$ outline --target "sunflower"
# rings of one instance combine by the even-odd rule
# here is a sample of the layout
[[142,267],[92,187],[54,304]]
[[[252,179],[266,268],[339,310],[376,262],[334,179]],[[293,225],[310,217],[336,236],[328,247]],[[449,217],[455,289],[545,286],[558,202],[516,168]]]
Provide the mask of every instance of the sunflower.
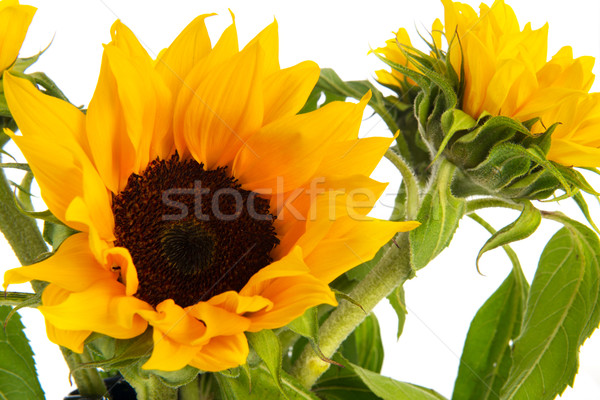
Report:
[[3,71],[10,67],[16,60],[22,44],[24,40],[30,24],[37,9],[27,5],[20,5],[18,0],[1,0],[0,5],[0,71]]
[[[501,0],[496,0],[491,7],[481,3],[479,16],[469,5],[448,0],[442,0],[445,10],[444,34],[451,43],[446,55],[458,76],[464,73],[464,94],[462,98],[462,110],[476,119],[485,114],[509,116],[523,122],[539,117],[532,129],[533,134],[539,134],[555,123],[561,123],[552,135],[549,159],[568,166],[600,167],[600,136],[594,133],[600,128],[600,99],[594,94],[588,93],[594,80],[592,69],[595,59],[586,56],[574,59],[571,47],[563,47],[547,62],[548,24],[534,30],[528,22],[522,30],[513,10]],[[397,46],[401,46],[404,51],[411,52],[410,41],[404,31],[398,38],[378,52],[391,60],[404,65],[408,62],[405,55]],[[383,83],[389,84],[390,80],[383,72],[377,75]],[[395,45],[397,50],[389,50]]]
[[49,339],[79,353],[92,331],[116,338],[132,338],[152,327],[154,349],[144,369],[177,370],[190,365],[206,371],[217,371],[243,364],[249,351],[244,333],[282,327],[315,305],[337,303],[328,283],[361,262],[368,260],[397,232],[414,228],[417,223],[381,221],[366,216],[386,185],[368,178],[393,139],[380,137],[358,139],[358,130],[369,95],[358,104],[335,102],[307,114],[298,114],[319,77],[319,66],[309,61],[281,70],[278,60],[278,30],[274,21],[240,51],[234,22],[212,47],[202,15],[195,20],[153,61],[128,28],[118,21],[111,28],[112,41],[105,45],[98,84],[86,114],[67,102],[41,94],[29,81],[4,74],[7,99],[22,135],[11,135],[29,162],[47,206],[58,219],[78,232],[64,241],[52,256],[37,264],[7,271],[4,285],[37,279],[50,282],[43,293],[41,311],[45,318]]

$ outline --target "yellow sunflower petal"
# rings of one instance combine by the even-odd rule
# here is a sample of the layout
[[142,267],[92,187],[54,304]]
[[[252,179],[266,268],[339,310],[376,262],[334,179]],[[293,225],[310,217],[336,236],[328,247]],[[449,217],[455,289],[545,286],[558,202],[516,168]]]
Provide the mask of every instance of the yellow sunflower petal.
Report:
[[154,344],[151,356],[146,363],[142,365],[142,369],[152,369],[166,371],[176,371],[181,369],[190,364],[196,353],[202,349],[202,346],[191,346],[174,341],[168,335],[157,329],[153,330],[153,340]]
[[318,65],[310,61],[306,61],[292,67],[277,71],[269,76],[265,81],[264,86],[264,91],[265,111],[263,124],[267,124],[278,119],[295,114],[301,110],[315,85],[318,80],[320,71]]
[[227,369],[236,367],[245,363],[249,352],[247,340],[244,333],[228,336],[220,336],[212,338],[209,343],[203,346],[201,352],[197,353],[189,364],[203,371],[211,372],[220,371]]
[[156,306],[156,313],[141,313],[154,329],[161,332],[175,342],[189,345],[193,344],[205,335],[206,329],[204,324],[193,316],[189,311],[185,310],[170,299],[167,299]]
[[9,67],[16,59],[29,27],[37,8],[27,5],[19,5],[18,1],[8,0],[4,0],[0,8],[0,72]]
[[[43,94],[28,81],[5,73],[4,78],[4,88],[8,104],[23,136],[12,135],[13,138],[27,159],[34,173],[41,190],[43,199],[55,216],[65,222],[65,214],[71,200],[81,194],[82,178],[82,164],[87,161],[87,144],[83,141],[85,129],[85,116],[78,109],[66,102]],[[77,229],[82,226],[72,226]]]
[[265,28],[246,45],[247,48],[257,43],[265,50],[265,57],[263,73],[265,77],[269,77],[280,70],[279,59],[279,46],[278,25],[276,20]]
[[248,330],[254,332],[264,329],[271,329],[283,326],[300,316],[309,308],[322,304],[327,304],[336,306],[337,302],[334,294],[326,283],[310,274],[306,274],[292,277],[282,277],[271,280],[261,292],[261,296],[269,299],[273,304],[272,309],[247,314],[251,324]]
[[[221,307],[231,312],[241,315],[247,312],[252,312],[264,309],[270,309],[272,306],[272,302],[258,295],[250,296],[244,296],[234,291],[227,291],[211,298],[208,303],[215,306]],[[263,270],[270,267],[266,266]]]
[[99,79],[94,95],[91,99],[87,113],[86,126],[94,163],[106,187],[114,193],[118,193],[125,184],[128,177],[135,170],[135,149],[128,135],[122,133],[126,132],[126,124],[122,109],[117,95],[118,91],[117,83],[109,65],[108,58],[104,53],[102,60]]
[[208,55],[211,50],[211,44],[205,23],[206,18],[216,14],[205,14],[197,17],[184,29],[167,49],[157,59],[155,63],[155,67],[165,81],[172,94],[176,94],[184,83],[184,79],[195,65],[202,59]]
[[124,285],[125,285],[125,294],[128,296],[132,296],[137,292],[139,283],[137,273],[130,254],[126,248],[120,247],[112,247],[114,248],[107,249],[105,253],[106,265],[113,271],[118,270]]
[[85,330],[76,331],[72,330],[65,330],[59,329],[47,321],[46,322],[46,332],[49,340],[54,343],[60,346],[66,347],[77,353],[82,353],[84,348],[84,342],[93,331]]
[[33,280],[38,280],[52,282],[57,286],[70,291],[82,291],[87,289],[97,281],[114,278],[114,274],[103,268],[97,261],[89,249],[88,242],[88,234],[78,233],[66,239],[53,256],[35,264],[14,269],[7,271],[4,276],[4,289],[10,284],[22,283]]
[[240,291],[240,295],[247,296],[255,296],[261,294],[268,281],[281,277],[297,276],[306,274],[310,272],[310,270],[303,261],[302,250],[300,247],[295,247],[289,254],[265,267],[255,274],[252,277],[244,287]]
[[566,166],[573,166],[595,168],[600,165],[600,147],[592,147],[583,145],[567,140],[552,138],[551,148],[548,154],[548,159],[559,163]]
[[40,306],[39,309],[48,321],[58,328],[65,330],[90,330],[118,338],[131,338],[143,333],[148,323],[137,314],[145,310],[151,310],[150,306],[139,300],[133,304],[128,304],[129,308],[119,307],[121,299],[125,298],[125,287],[113,279],[105,279],[96,283],[84,291],[71,293],[64,301],[58,304]]
[[176,94],[175,102],[173,133],[175,146],[180,156],[186,158],[190,155],[185,136],[187,129],[185,122],[185,116],[188,110],[188,104],[195,98],[199,98],[196,89],[211,71],[215,69],[239,52],[239,49],[236,26],[234,21],[223,33],[211,52],[204,58],[195,64],[188,73],[178,94]]
[[347,175],[362,175],[369,176],[373,171],[393,141],[393,138],[377,137],[360,139],[337,142],[331,145],[328,150],[327,155],[322,161],[318,172],[324,176]]
[[211,337],[224,336],[234,335],[243,332],[248,328],[250,321],[246,318],[224,309],[205,302],[201,302],[197,304],[186,308],[190,315],[204,322],[206,326],[206,331],[203,337],[195,341],[194,344],[206,344]]
[[[327,283],[357,265],[372,259],[381,246],[389,241],[395,233],[416,228],[420,224],[416,222],[402,222],[382,221],[373,219],[356,221],[349,217],[342,217],[335,221],[327,234],[314,248],[310,253],[305,255],[305,260],[313,275]],[[302,247],[302,239],[298,243]]]
[[314,112],[280,119],[267,125],[256,134],[249,138],[241,149],[233,164],[233,174],[243,183],[244,188],[260,193],[269,193],[286,192],[303,185],[315,172],[324,156],[328,146],[336,139],[342,141],[356,138],[362,117],[363,110],[370,98],[369,94],[358,104],[334,102]]
[[257,43],[236,55],[220,68],[213,70],[195,87],[194,94],[189,104],[182,105],[179,100],[177,107],[185,107],[184,128],[184,137],[189,151],[198,162],[204,162],[207,168],[230,165],[239,148],[247,146],[246,142],[249,136],[260,128],[263,119],[262,70],[264,54],[261,48]]

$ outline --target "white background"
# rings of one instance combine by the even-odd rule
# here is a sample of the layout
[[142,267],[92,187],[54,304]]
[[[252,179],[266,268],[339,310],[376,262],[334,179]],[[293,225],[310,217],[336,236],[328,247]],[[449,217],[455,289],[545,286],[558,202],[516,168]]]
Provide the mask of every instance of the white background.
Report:
[[[199,14],[216,12],[220,15],[208,19],[209,29],[214,40],[230,22],[228,7],[235,13],[241,43],[245,43],[275,18],[279,21],[281,65],[286,67],[307,59],[315,60],[320,66],[334,68],[344,80],[372,78],[374,70],[383,66],[374,56],[367,56],[368,49],[380,46],[401,26],[407,27],[415,39],[415,27],[424,33],[436,17],[444,18],[442,4],[435,0],[407,1],[326,1],[185,1],[181,0],[165,1],[34,0],[26,2],[39,8],[21,52],[23,56],[33,55],[53,40],[52,46],[32,69],[46,72],[76,105],[87,105],[93,93],[99,71],[102,45],[110,40],[109,28],[117,17],[131,28],[153,57],[171,42],[185,25]],[[482,276],[476,272],[474,260],[478,251],[489,235],[469,219],[464,219],[450,248],[405,285],[409,313],[403,336],[396,342],[396,317],[388,303],[377,306],[386,353],[383,373],[392,377],[432,388],[450,397],[464,340],[470,321],[479,307],[510,272],[510,264],[500,249],[482,257]],[[522,26],[529,20],[535,29],[550,22],[549,55],[553,54],[564,45],[572,45],[576,56],[591,55],[597,58],[600,53],[600,4],[594,0],[548,1],[515,1],[510,3],[516,11]],[[60,399],[69,392],[68,372],[57,347],[46,339],[42,316],[35,310],[25,310],[22,314],[34,349],[40,378],[48,399]],[[581,365],[575,388],[565,391],[564,399],[600,399],[600,333],[596,333],[584,346],[581,353]],[[545,221],[539,231],[530,238],[513,246],[520,256],[528,280],[532,279],[541,249],[557,228],[556,224]],[[391,182],[389,189],[394,191],[400,182],[397,174],[384,162],[375,172],[375,179]],[[516,218],[516,213],[494,211],[483,215],[498,229]],[[17,260],[3,240],[0,250],[0,272],[18,266]],[[385,125],[369,118],[364,124],[362,135],[388,135]],[[559,203],[562,210],[580,220],[581,216],[570,200]],[[377,213],[385,218],[394,197],[388,195],[382,200]],[[591,200],[596,218],[600,219],[597,204]],[[538,205],[546,209],[556,209],[554,204]],[[10,290],[27,290],[26,284]],[[600,179],[592,182],[600,189]],[[467,1],[474,7],[479,2]]]

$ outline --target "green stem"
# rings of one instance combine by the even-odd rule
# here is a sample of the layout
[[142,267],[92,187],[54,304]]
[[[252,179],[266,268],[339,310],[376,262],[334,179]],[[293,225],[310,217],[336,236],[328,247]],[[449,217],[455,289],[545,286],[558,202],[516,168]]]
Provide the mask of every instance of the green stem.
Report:
[[133,368],[123,368],[119,370],[125,379],[134,389],[137,396],[137,400],[153,400],[157,399],[164,400],[177,400],[178,396],[178,389],[165,385],[158,376],[151,374],[144,376]]
[[[21,213],[16,204],[14,196],[3,170],[0,167],[0,230],[4,235],[22,265],[29,265],[35,263],[40,255],[48,251],[46,244],[37,226],[35,220]],[[81,394],[90,396],[97,395],[106,395],[106,389],[97,370],[93,369],[75,371],[72,375]],[[90,355],[85,352],[81,355],[77,355],[69,350],[61,347],[62,352],[68,365],[72,371],[81,361],[77,358],[88,359]],[[32,286],[35,292],[40,292],[45,287],[45,283],[38,281],[32,281]]]
[[497,198],[481,198],[474,200],[468,201],[466,207],[466,214],[469,214],[481,209],[490,208],[500,207],[518,210],[520,211],[523,209],[523,205],[519,203],[514,202]]
[[[391,293],[393,289],[404,283],[411,274],[411,269],[409,257],[408,233],[401,233],[396,236],[397,247],[391,245],[381,259],[359,284],[348,294],[362,306],[364,310],[349,302],[343,300],[323,324],[319,331],[319,345],[323,354],[328,358],[332,357],[342,343],[349,335],[364,319],[379,302]],[[309,388],[313,386],[317,379],[326,371],[330,364],[326,363],[314,352],[310,346],[306,346],[302,354],[293,367],[293,373],[305,387]]]
[[85,351],[81,354],[75,353],[67,348],[61,347],[61,351],[70,370],[73,378],[79,391],[80,395],[84,396],[100,398],[107,395],[108,391],[103,381],[98,372],[95,368],[76,368],[83,364],[92,362],[94,361],[89,354],[89,352]]
[[35,295],[30,293],[10,292],[4,292],[4,294],[0,299],[0,305],[6,305],[15,306],[20,305],[24,302],[30,301],[34,299]]
[[406,188],[407,197],[406,206],[406,216],[407,220],[413,220],[416,218],[419,205],[419,187],[414,174],[410,166],[397,154],[393,150],[389,149],[385,152],[385,156],[400,172],[403,178],[403,182]]
[[[6,239],[13,249],[19,261],[23,265],[28,265],[33,264],[40,255],[48,251],[48,249],[35,221],[20,212],[15,203],[14,195],[10,187],[3,170],[0,168],[0,228]],[[32,285],[36,292],[42,289],[44,285],[40,282],[33,280]]]

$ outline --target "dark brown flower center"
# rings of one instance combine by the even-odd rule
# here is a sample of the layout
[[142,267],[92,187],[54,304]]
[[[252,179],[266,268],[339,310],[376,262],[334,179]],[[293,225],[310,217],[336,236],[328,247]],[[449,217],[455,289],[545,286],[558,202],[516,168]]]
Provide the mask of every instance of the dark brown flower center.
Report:
[[155,306],[166,299],[173,299],[178,305],[185,307],[229,290],[239,291],[257,271],[271,263],[270,251],[279,243],[273,227],[274,218],[270,213],[268,200],[241,188],[237,181],[226,173],[226,168],[207,170],[194,160],[180,160],[177,154],[170,159],[153,161],[141,175],[131,174],[124,190],[114,197],[112,207],[115,219],[115,245],[129,249],[138,274],[139,288],[135,296]]

